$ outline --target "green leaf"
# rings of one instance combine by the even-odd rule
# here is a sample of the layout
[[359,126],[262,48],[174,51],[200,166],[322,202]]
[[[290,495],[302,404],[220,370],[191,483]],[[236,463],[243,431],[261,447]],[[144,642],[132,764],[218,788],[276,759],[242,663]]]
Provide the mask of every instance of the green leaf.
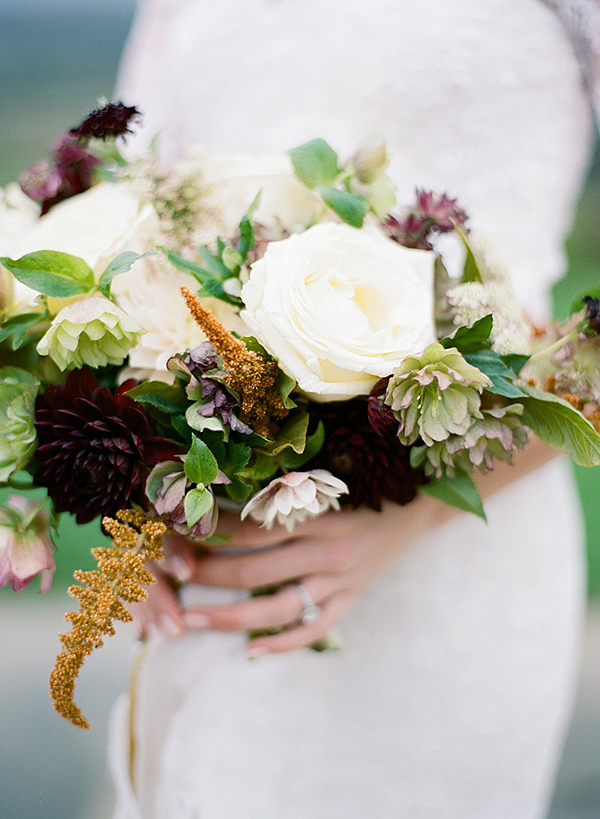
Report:
[[198,282],[202,284],[206,281],[212,278],[211,273],[196,263],[172,251],[161,248],[171,263],[179,269],[192,275]]
[[15,261],[6,257],[0,257],[0,261],[20,282],[45,295],[60,298],[66,298],[87,293],[95,286],[94,273],[84,260],[79,257],[57,251],[44,250],[28,254]]
[[212,254],[209,249],[201,245],[198,249],[199,256],[204,268],[211,276],[220,280],[224,280],[231,277],[231,271],[223,261]]
[[29,334],[29,330],[37,323],[44,318],[45,314],[38,312],[36,313],[27,313],[12,317],[5,322],[0,329],[0,343],[9,339],[9,348],[13,351],[20,349],[28,343],[33,340]]
[[190,428],[199,432],[204,432],[208,430],[219,433],[224,437],[229,437],[229,428],[225,426],[221,418],[217,416],[206,417],[197,411],[205,402],[196,402],[189,406],[185,414],[186,421]]
[[593,285],[591,285],[580,291],[575,295],[571,302],[569,309],[569,314],[581,311],[585,305],[582,299],[586,296],[590,296],[592,298],[600,299],[600,283]]
[[440,341],[441,345],[446,349],[454,347],[459,350],[462,354],[475,352],[481,350],[485,345],[488,340],[492,330],[493,324],[493,318],[492,314],[488,314],[475,322],[472,326],[460,326],[452,336],[445,338]]
[[185,473],[189,480],[197,484],[203,484],[205,487],[214,481],[218,473],[218,466],[217,461],[208,446],[200,439],[194,435],[192,439],[192,444],[191,448],[187,454],[184,464]]
[[482,500],[478,490],[471,477],[463,472],[459,472],[452,478],[446,476],[419,487],[420,491],[457,508],[477,515],[487,522]]
[[225,452],[223,457],[218,456],[219,466],[231,480],[245,467],[249,460],[251,453],[251,448],[245,444],[230,441],[223,444]]
[[176,385],[170,385],[161,381],[147,381],[130,390],[125,394],[140,403],[152,406],[167,414],[174,415],[183,413],[188,403],[184,394],[180,387]]
[[260,203],[261,190],[257,195],[248,209],[247,213],[244,215],[239,224],[239,233],[238,252],[244,261],[250,249],[254,247],[255,241],[255,234],[253,225],[251,219],[258,208]]
[[289,410],[294,409],[298,406],[289,396],[296,386],[296,381],[281,370],[278,375],[276,385],[285,408]]
[[273,457],[261,452],[256,452],[251,466],[242,469],[237,473],[237,477],[245,481],[252,481],[261,482],[269,479],[278,471],[279,467],[277,460]]
[[184,506],[187,526],[191,528],[203,517],[211,510],[214,500],[211,492],[207,488],[201,489],[192,489],[185,495]]
[[514,354],[506,354],[501,356],[503,362],[516,374],[517,376],[530,357],[529,355],[513,353]]
[[134,263],[140,259],[148,256],[155,255],[151,250],[143,254],[138,254],[131,251],[125,251],[112,260],[102,274],[99,281],[100,292],[109,299],[112,280],[119,274],[129,271]]
[[289,151],[296,176],[307,188],[315,188],[320,185],[328,185],[334,183],[340,172],[338,165],[338,157],[334,150],[322,139],[315,139],[299,146]]
[[328,207],[340,217],[343,221],[352,226],[358,228],[362,227],[369,206],[368,202],[364,197],[360,196],[328,186],[319,186],[317,189],[323,200]]
[[466,255],[461,283],[474,282],[483,283],[482,271],[466,235],[455,223],[455,230],[461,239],[466,250]]
[[470,364],[478,369],[490,378],[493,383],[493,388],[488,391],[510,398],[520,398],[526,394],[522,388],[511,382],[516,377],[515,372],[504,363],[501,356],[491,350],[482,350],[475,353],[465,355],[465,360]]
[[600,465],[600,435],[588,420],[583,417],[574,407],[559,397],[530,386],[524,387],[527,397],[521,399],[524,409],[522,417],[523,423],[528,427],[540,438],[553,448],[559,450],[564,448],[570,457],[576,464],[588,467]]
[[227,247],[223,250],[222,258],[223,262],[234,276],[235,276],[239,273],[243,259],[240,253],[235,249]]
[[210,279],[203,282],[198,294],[201,297],[214,297],[231,304],[239,305],[242,300],[238,297],[232,296],[225,291],[221,280],[214,279]]
[[305,449],[300,455],[288,449],[283,451],[279,457],[279,461],[283,467],[289,470],[295,470],[302,466],[316,456],[324,444],[325,434],[323,423],[320,421],[316,430],[313,434],[307,437]]
[[225,486],[226,492],[232,500],[239,502],[245,500],[252,493],[253,489],[252,485],[245,483],[237,478],[234,478],[231,483]]
[[309,419],[309,415],[306,411],[301,411],[287,418],[281,427],[276,439],[269,448],[269,454],[276,455],[285,449],[290,447],[297,453],[303,453],[305,446]]

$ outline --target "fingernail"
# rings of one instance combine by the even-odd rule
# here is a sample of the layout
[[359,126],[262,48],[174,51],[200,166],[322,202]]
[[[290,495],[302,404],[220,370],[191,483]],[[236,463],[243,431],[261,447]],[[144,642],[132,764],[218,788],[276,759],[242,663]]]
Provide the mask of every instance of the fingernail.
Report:
[[211,624],[210,618],[206,614],[195,612],[184,612],[183,618],[185,623],[189,628],[198,629],[208,629]]
[[190,580],[191,574],[191,570],[187,562],[180,555],[173,555],[166,560],[164,566],[166,572],[176,578],[179,582],[184,583]]
[[170,616],[164,613],[159,616],[159,628],[164,635],[172,639],[178,638],[182,635],[183,631],[180,625]]
[[248,659],[252,660],[265,655],[269,653],[269,649],[264,646],[250,646],[247,651],[247,655]]

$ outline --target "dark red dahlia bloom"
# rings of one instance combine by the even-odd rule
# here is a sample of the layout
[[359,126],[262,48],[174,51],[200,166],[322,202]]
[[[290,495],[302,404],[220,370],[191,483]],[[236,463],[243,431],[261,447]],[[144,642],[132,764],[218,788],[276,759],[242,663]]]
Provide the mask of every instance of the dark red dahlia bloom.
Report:
[[35,475],[35,484],[46,487],[58,512],[68,511],[75,514],[78,523],[85,523],[100,515],[110,515],[134,502],[143,507],[147,506],[144,490],[148,469],[163,460],[172,458],[183,450],[168,439],[154,436],[143,409],[123,392],[132,385],[123,385],[114,396],[107,388],[100,387],[90,369],[72,371],[64,385],[50,385],[44,395],[39,396],[36,403],[36,424],[40,445],[35,455],[40,465]]
[[586,304],[585,315],[585,319],[587,320],[590,333],[597,336],[600,336],[600,299],[585,295],[582,300]]
[[80,140],[95,138],[105,140],[110,137],[116,138],[131,132],[130,125],[140,116],[140,112],[134,107],[128,107],[119,101],[93,110],[80,125],[69,132]]
[[415,202],[402,219],[389,215],[383,223],[383,227],[390,238],[406,247],[431,250],[432,246],[430,239],[432,233],[443,233],[451,231],[457,226],[463,228],[468,218],[466,213],[458,204],[456,199],[452,199],[444,193],[440,195],[432,192],[417,189]]
[[382,497],[403,505],[413,500],[416,494],[416,487],[425,482],[423,473],[410,467],[409,448],[401,445],[396,435],[397,421],[392,426],[382,422],[376,432],[370,424],[367,401],[356,399],[350,401],[311,405],[311,413],[323,421],[325,429],[325,445],[309,466],[327,469],[333,474],[346,482],[350,493],[339,498],[341,503],[350,504],[355,508],[363,504],[377,510],[381,509]]

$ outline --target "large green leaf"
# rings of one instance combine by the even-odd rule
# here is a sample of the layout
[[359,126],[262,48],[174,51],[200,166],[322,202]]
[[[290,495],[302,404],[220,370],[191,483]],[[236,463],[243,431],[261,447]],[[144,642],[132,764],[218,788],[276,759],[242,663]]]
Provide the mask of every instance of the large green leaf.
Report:
[[511,398],[520,398],[526,394],[521,388],[512,382],[515,377],[515,372],[505,364],[500,355],[490,350],[480,350],[482,351],[464,355],[465,359],[468,363],[477,368],[486,375],[493,383],[493,387],[490,391],[496,394]]
[[0,261],[20,282],[45,295],[60,298],[66,298],[88,293],[95,285],[94,272],[82,258],[58,251],[43,250],[25,255],[16,260],[5,257],[0,257]]
[[446,476],[419,487],[421,491],[447,504],[468,512],[475,514],[487,521],[480,494],[475,484],[470,476],[463,472],[459,472],[452,478]]
[[31,312],[15,316],[7,320],[0,328],[0,343],[8,339],[8,345],[13,352],[20,349],[28,343],[34,340],[29,333],[30,329],[33,327],[45,317],[44,313],[36,312],[38,313]]
[[322,421],[320,421],[314,433],[308,436],[306,440],[306,445],[303,452],[299,454],[289,448],[283,451],[279,457],[279,461],[283,467],[289,470],[295,470],[299,468],[316,456],[324,444],[325,438],[324,427]]
[[364,197],[326,185],[321,185],[317,189],[323,200],[328,207],[345,222],[350,225],[357,228],[362,227],[367,212],[369,208],[368,202]]
[[309,418],[309,413],[302,411],[289,416],[282,425],[276,439],[269,448],[269,453],[273,455],[277,455],[285,449],[291,448],[297,453],[302,453],[305,447]]
[[535,434],[553,448],[559,450],[564,448],[574,462],[587,467],[600,465],[600,435],[590,423],[570,404],[559,397],[530,386],[523,387],[528,396],[520,400],[524,407],[522,418],[524,424],[530,428]]
[[466,234],[455,224],[455,230],[461,239],[466,251],[466,254],[461,281],[463,283],[472,282],[483,283],[483,278],[482,271]]
[[188,404],[186,397],[179,385],[170,385],[161,381],[146,381],[141,384],[128,391],[126,394],[141,404],[146,404],[154,407],[169,415],[173,415],[180,414],[184,412]]
[[296,175],[303,184],[310,188],[315,188],[320,185],[329,185],[335,182],[340,172],[337,154],[323,139],[315,139],[299,146],[289,151]]

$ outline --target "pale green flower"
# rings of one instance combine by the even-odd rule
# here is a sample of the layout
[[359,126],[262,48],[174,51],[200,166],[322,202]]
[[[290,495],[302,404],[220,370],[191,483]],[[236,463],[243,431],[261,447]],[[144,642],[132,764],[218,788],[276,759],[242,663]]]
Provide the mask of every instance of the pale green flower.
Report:
[[5,367],[0,369],[0,482],[4,483],[15,472],[25,467],[35,451],[37,439],[34,423],[34,406],[40,383],[36,378],[26,371],[15,367]]
[[454,476],[457,470],[469,472],[476,468],[483,472],[491,470],[495,459],[511,463],[513,453],[524,446],[528,438],[527,432],[520,418],[524,408],[519,403],[501,408],[483,410],[480,418],[475,418],[465,435],[451,435],[444,441],[436,442],[430,446],[414,447],[411,451],[411,464],[417,468],[422,467],[428,477]]
[[136,344],[144,330],[142,326],[109,300],[98,295],[71,303],[62,309],[56,316],[47,332],[37,346],[37,351],[42,355],[49,355],[61,370],[80,368],[86,365],[95,368],[110,365],[118,365],[122,364],[130,349]]
[[405,445],[411,445],[420,437],[430,447],[434,442],[445,441],[451,434],[464,435],[475,418],[481,418],[480,407],[480,394],[485,387],[491,386],[491,381],[479,370],[466,362],[462,355],[454,348],[446,350],[437,342],[427,347],[421,356],[407,356],[395,371],[389,383],[385,401],[391,407],[399,422],[398,439]]

